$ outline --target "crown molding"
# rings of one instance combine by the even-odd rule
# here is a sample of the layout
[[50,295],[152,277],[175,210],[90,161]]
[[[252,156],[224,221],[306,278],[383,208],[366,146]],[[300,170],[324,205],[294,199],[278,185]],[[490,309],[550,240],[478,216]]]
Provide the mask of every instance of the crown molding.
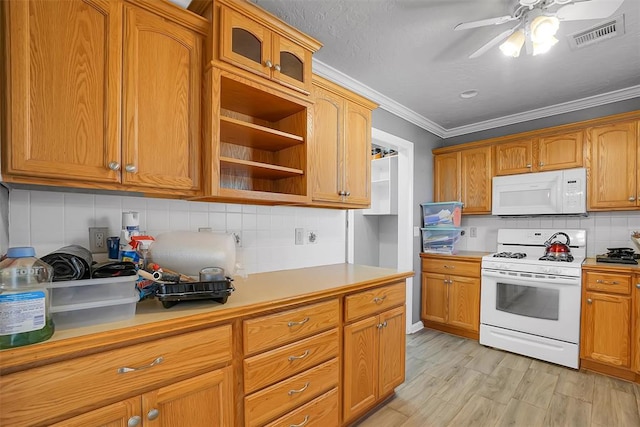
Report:
[[457,136],[519,123],[570,112],[576,111],[634,98],[640,97],[640,85],[602,94],[537,109],[472,124],[449,129],[445,131],[445,138]]
[[313,72],[369,99],[377,103],[383,109],[440,137],[446,134],[447,130],[423,116],[404,106],[399,103],[375,90],[332,67],[313,58]]
[[314,58],[313,63],[313,72],[361,95],[377,103],[383,109],[441,138],[448,138],[500,127],[524,122],[565,113],[576,111],[640,97],[640,85],[555,105],[506,116],[499,118],[448,129],[444,128],[436,123],[397,102],[334,68]]

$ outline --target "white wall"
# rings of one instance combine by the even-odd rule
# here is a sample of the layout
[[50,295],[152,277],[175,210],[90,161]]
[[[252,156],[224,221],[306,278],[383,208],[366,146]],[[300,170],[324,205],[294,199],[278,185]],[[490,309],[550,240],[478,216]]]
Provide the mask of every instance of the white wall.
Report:
[[[65,245],[78,244],[88,248],[88,228],[95,226],[109,227],[109,235],[118,236],[121,226],[121,212],[130,210],[140,212],[140,229],[151,235],[169,231],[184,230],[196,231],[201,227],[210,227],[213,231],[240,232],[242,247],[238,248],[236,258],[248,273],[271,271],[345,262],[346,254],[346,213],[341,210],[296,207],[264,206],[198,202],[123,196],[86,194],[46,191],[13,190],[9,193],[8,216],[9,246],[33,246],[40,257]],[[316,244],[295,245],[294,230],[296,226],[317,231],[318,239]],[[2,205],[3,216],[6,208]]]
[[398,217],[395,215],[390,215],[388,216],[381,216],[379,220],[379,266],[387,268],[398,268]]
[[354,229],[354,258],[353,262],[357,264],[373,266],[380,266],[379,235],[379,216],[363,215],[361,210],[353,210],[353,224],[351,225]]
[[[591,212],[588,217],[518,218],[502,218],[494,216],[462,216],[462,225],[466,232],[459,242],[458,250],[486,251],[495,252],[497,244],[497,229],[502,228],[546,228],[558,231],[564,228],[571,229],[585,229],[587,233],[587,257],[593,257],[597,254],[606,253],[606,247],[630,247],[640,253],[640,247],[635,246],[630,237],[630,230],[640,230],[640,211],[621,211],[619,212]],[[471,238],[469,234],[469,227],[477,227],[477,238]]]

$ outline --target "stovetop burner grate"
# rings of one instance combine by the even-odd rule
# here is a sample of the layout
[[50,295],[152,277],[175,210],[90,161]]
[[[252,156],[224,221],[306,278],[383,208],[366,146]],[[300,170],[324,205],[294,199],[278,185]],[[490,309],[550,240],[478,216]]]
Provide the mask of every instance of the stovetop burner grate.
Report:
[[548,255],[544,255],[538,259],[542,261],[564,262],[568,262],[570,263],[574,261],[574,257],[570,254],[568,254],[564,256],[557,256],[549,254]]
[[519,259],[526,258],[526,253],[520,252],[500,252],[495,254],[494,253],[493,257],[500,258],[506,258]]

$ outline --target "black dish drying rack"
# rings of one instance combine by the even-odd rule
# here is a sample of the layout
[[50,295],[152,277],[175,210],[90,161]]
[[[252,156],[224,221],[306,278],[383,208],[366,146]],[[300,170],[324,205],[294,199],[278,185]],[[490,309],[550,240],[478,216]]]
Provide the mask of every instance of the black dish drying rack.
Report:
[[233,279],[227,277],[223,280],[194,282],[161,283],[157,283],[157,288],[154,296],[161,302],[164,308],[169,308],[181,301],[210,299],[222,304],[226,303],[229,295],[235,290],[232,284]]

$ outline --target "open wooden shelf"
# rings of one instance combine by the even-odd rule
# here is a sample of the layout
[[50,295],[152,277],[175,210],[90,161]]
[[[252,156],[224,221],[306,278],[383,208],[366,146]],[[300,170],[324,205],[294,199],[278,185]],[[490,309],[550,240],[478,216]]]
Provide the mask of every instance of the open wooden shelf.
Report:
[[284,132],[259,125],[228,117],[220,116],[220,137],[222,142],[230,143],[270,151],[278,151],[296,145],[304,143],[304,138],[300,136]]
[[220,157],[221,173],[226,174],[235,175],[253,178],[268,179],[279,179],[295,177],[304,175],[304,171],[299,169],[289,168],[271,164],[257,162],[240,159],[225,157]]

